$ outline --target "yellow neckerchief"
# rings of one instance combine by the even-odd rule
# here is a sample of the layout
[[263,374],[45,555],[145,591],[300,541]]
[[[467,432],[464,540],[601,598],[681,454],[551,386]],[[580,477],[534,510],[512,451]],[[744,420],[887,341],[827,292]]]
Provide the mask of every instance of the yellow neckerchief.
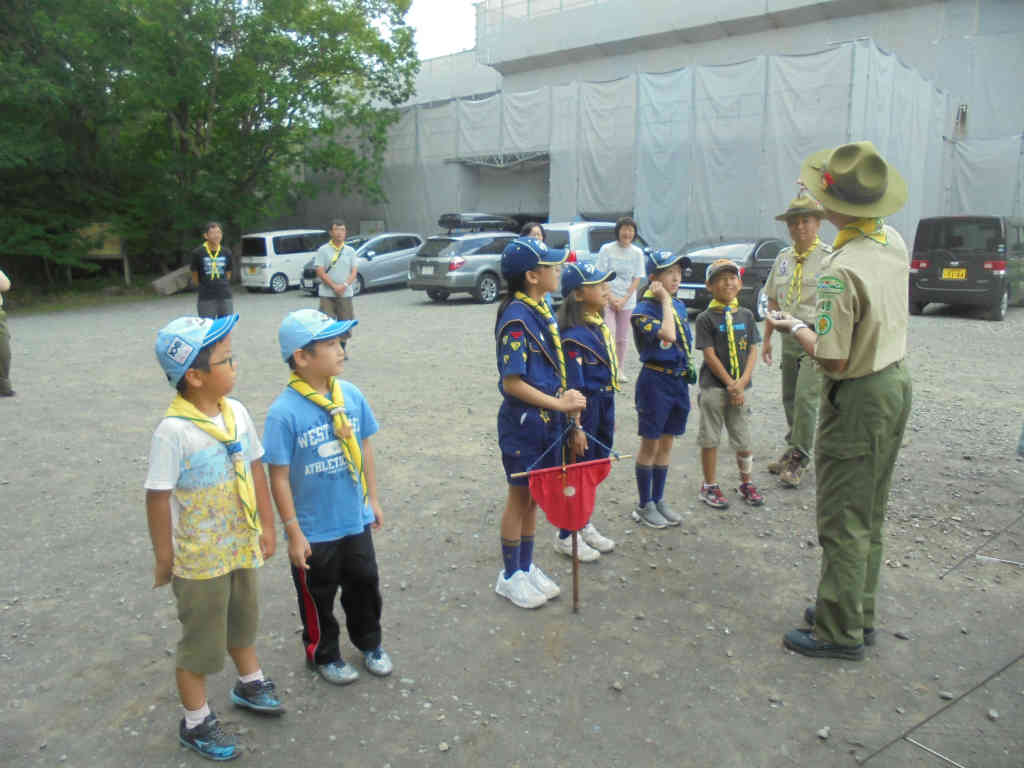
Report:
[[210,268],[209,279],[216,279],[222,276],[217,262],[217,258],[221,251],[221,245],[217,246],[216,252],[210,252],[209,241],[204,241],[203,245],[210,258]]
[[739,305],[738,299],[735,298],[727,304],[722,303],[716,299],[712,299],[708,307],[709,310],[722,310],[724,316],[728,339],[729,355],[729,371],[733,379],[740,379],[740,368],[738,358],[737,348],[733,324],[732,314],[738,309]]
[[522,302],[542,317],[546,321],[556,349],[561,385],[563,391],[567,389],[566,378],[566,367],[562,344],[556,319],[544,301],[538,303],[523,293],[516,291],[513,297]]
[[327,411],[332,418],[334,432],[341,445],[349,472],[354,482],[361,487],[363,499],[367,497],[367,488],[361,448],[358,440],[344,410],[344,398],[339,379],[332,377],[328,380],[328,384],[331,394],[329,399],[308,384],[301,376],[293,372],[287,385],[305,398]]
[[[688,372],[692,375],[695,371],[690,345],[681,320],[675,308],[674,302],[672,308],[677,334],[686,355],[688,368]],[[642,298],[645,299],[657,300],[649,289],[644,292]]]
[[233,410],[224,397],[217,402],[224,421],[224,428],[222,429],[194,405],[179,394],[173,400],[165,413],[165,417],[182,419],[190,422],[207,434],[224,445],[233,463],[236,488],[247,524],[255,531],[262,533],[256,502],[254,483],[249,464],[244,459],[241,452],[242,447],[237,438],[237,429]]
[[344,240],[340,246],[335,246],[333,240],[328,242],[335,251],[335,252],[326,271],[329,272],[334,266],[338,260],[343,249],[344,249],[345,245]]
[[610,331],[600,313],[584,313],[584,320],[589,324],[598,328],[603,338],[606,352],[611,370],[611,374],[612,384],[614,391],[620,391],[618,380],[618,362],[614,346],[612,342]]
[[837,250],[845,244],[859,236],[863,236],[873,240],[883,245],[887,245],[887,237],[884,230],[884,220],[880,218],[861,218],[841,228],[838,233],[833,244],[833,250]]
[[790,312],[800,298],[803,275],[803,264],[816,247],[820,246],[820,239],[816,236],[813,242],[804,253],[798,251],[794,242],[793,249],[795,256],[795,265],[794,270],[786,296],[786,307]]

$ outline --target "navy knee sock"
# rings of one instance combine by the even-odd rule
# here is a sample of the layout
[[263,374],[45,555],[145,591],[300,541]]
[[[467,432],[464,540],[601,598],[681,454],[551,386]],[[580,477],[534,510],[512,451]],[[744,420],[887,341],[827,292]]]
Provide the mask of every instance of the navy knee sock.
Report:
[[652,478],[653,468],[650,466],[641,465],[637,463],[635,466],[635,471],[639,500],[639,506],[644,506],[651,500]]
[[559,539],[565,540],[570,536],[572,532],[567,529],[560,529],[558,535]]
[[657,502],[662,500],[666,483],[668,470],[668,466],[662,466],[654,465],[652,468],[652,484],[651,499]]
[[521,543],[519,539],[513,540],[509,540],[502,538],[502,554],[504,565],[504,577],[508,579],[519,569],[520,553]]
[[527,536],[523,535],[521,539],[519,559],[519,569],[525,572],[529,572],[532,562],[535,536],[531,535]]

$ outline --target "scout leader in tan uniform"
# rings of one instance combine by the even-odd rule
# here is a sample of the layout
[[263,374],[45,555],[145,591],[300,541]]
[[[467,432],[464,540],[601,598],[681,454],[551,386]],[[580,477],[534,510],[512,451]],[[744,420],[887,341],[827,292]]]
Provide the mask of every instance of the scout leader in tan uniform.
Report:
[[[816,319],[817,278],[824,261],[832,252],[832,248],[819,240],[818,233],[825,210],[818,202],[806,195],[800,195],[791,202],[787,210],[775,218],[786,223],[793,241],[793,246],[782,250],[776,259],[765,286],[769,311],[783,310],[812,327]],[[788,426],[786,450],[778,460],[768,465],[769,472],[780,475],[782,485],[797,488],[812,454],[821,384],[821,370],[795,339],[783,334],[781,360],[782,384],[782,401]],[[771,325],[766,325],[762,355],[767,366],[772,364]]]
[[906,352],[909,258],[903,238],[880,218],[901,209],[908,194],[904,180],[888,165],[869,141],[848,144],[813,154],[803,163],[800,179],[825,208],[827,218],[840,230],[817,283],[817,317],[814,329],[787,313],[769,314],[768,323],[778,331],[787,332],[820,364],[824,372],[815,458],[817,489],[816,518],[823,561],[816,603],[804,612],[811,629],[795,629],[785,634],[784,646],[803,655],[862,660],[865,646],[875,643],[876,597],[882,553],[882,531],[892,474],[911,408],[911,381],[903,360]]

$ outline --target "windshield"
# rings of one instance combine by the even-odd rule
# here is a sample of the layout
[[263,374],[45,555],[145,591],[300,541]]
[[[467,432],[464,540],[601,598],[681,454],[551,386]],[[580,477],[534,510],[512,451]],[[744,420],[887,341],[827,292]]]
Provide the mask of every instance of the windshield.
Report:
[[753,246],[752,242],[743,242],[741,243],[724,243],[711,246],[699,247],[688,251],[687,254],[693,261],[710,262],[719,259],[728,259],[742,264]]
[[357,250],[369,240],[369,237],[359,236],[356,236],[345,239],[345,244]]
[[950,250],[976,250],[995,251],[1003,242],[1001,231],[1001,221],[997,218],[957,218],[955,219],[940,219],[922,220],[919,225],[915,240],[914,251],[923,251],[939,249]]
[[439,237],[432,237],[427,240],[418,251],[417,256],[422,257],[448,257],[456,254],[461,250],[464,243],[455,239]]

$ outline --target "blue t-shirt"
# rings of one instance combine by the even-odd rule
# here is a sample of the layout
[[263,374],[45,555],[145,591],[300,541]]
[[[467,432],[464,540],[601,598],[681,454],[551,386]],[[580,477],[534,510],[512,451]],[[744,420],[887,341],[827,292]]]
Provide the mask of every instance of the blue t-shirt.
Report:
[[[288,465],[290,482],[299,526],[309,542],[331,541],[362,532],[374,519],[372,509],[362,498],[362,490],[350,473],[339,440],[335,437],[331,416],[324,410],[288,387],[276,398],[268,411],[264,434],[264,462],[273,465]],[[360,443],[378,431],[378,424],[370,407],[363,395],[352,383],[341,381],[346,415]]]

